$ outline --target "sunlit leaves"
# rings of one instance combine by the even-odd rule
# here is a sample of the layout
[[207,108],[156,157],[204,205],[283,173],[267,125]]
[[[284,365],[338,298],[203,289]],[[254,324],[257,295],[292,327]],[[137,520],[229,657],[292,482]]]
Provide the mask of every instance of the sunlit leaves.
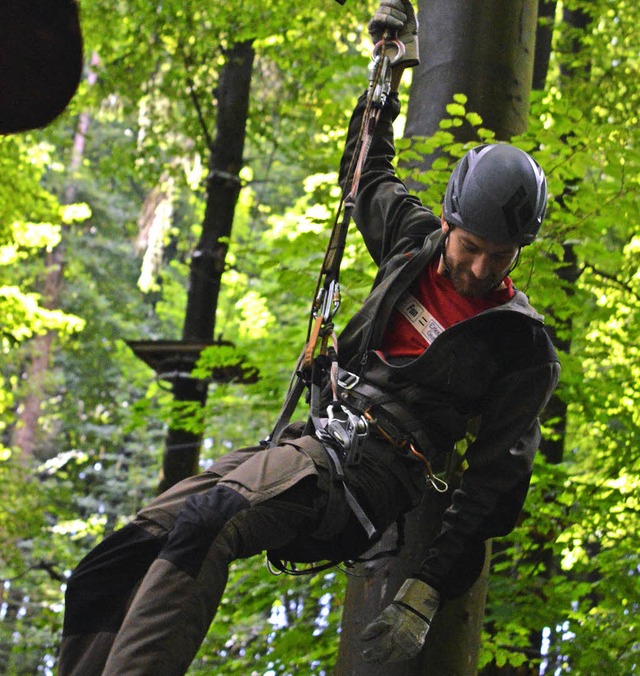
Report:
[[[2,431],[6,440],[14,406],[10,393],[21,384],[22,362],[13,347],[48,328],[79,329],[80,322],[44,309],[34,283],[43,273],[44,253],[59,243],[62,223],[68,224],[64,310],[83,319],[85,331],[72,334],[56,357],[55,396],[44,403],[43,420],[51,441],[40,450],[52,459],[30,483],[2,459],[0,483],[5,499],[0,519],[3,575],[25,574],[31,590],[44,589],[41,609],[29,604],[28,620],[37,618],[42,631],[28,649],[51,643],[60,621],[60,582],[36,567],[42,562],[58,571],[73,566],[94,540],[147,499],[162,449],[163,424],[177,415],[187,429],[206,430],[205,460],[264,437],[273,421],[305,337],[310,303],[337,202],[335,173],[350,109],[366,83],[366,25],[373,3],[350,1],[343,8],[331,0],[293,5],[285,1],[203,3],[194,1],[84,0],[82,6],[87,54],[99,54],[97,87],[83,83],[66,116],[50,130],[19,138],[0,138],[0,308],[3,344]],[[510,551],[496,551],[488,615],[494,641],[485,641],[486,657],[500,664],[522,664],[531,631],[548,630],[550,643],[575,673],[618,673],[637,662],[639,410],[640,258],[637,220],[640,204],[640,167],[637,27],[640,20],[638,4],[624,0],[581,3],[596,19],[581,55],[563,56],[565,40],[558,40],[549,87],[533,97],[529,130],[514,142],[534,155],[547,172],[551,201],[539,242],[526,250],[513,278],[573,346],[562,358],[561,394],[570,409],[565,462],[558,468],[538,463],[522,526],[513,533]],[[245,169],[216,328],[237,347],[228,353],[204,353],[195,376],[245,360],[260,369],[260,381],[251,386],[212,384],[207,408],[170,407],[167,385],[131,354],[124,338],[179,338],[184,312],[190,253],[200,231],[209,136],[215,131],[216,87],[223,50],[238,39],[253,39],[257,51]],[[333,664],[343,579],[273,580],[256,559],[234,566],[227,598],[192,673],[314,673]],[[450,133],[463,124],[475,130],[477,143],[494,140],[463,96],[455,95],[434,138],[397,141],[404,177],[421,180],[407,165],[440,147],[448,158],[436,161],[420,193],[425,203],[438,211],[452,162],[466,150]],[[167,171],[176,183],[170,228],[161,230],[144,292],[135,286],[142,266],[132,247],[142,200]],[[92,125],[82,167],[76,173],[87,209],[60,206],[42,182],[62,190],[60,176],[75,114],[90,109]],[[344,259],[338,329],[365,296],[375,273],[358,234],[351,230]],[[290,623],[277,632],[269,621],[276,598]],[[567,246],[577,259],[578,280],[559,280],[557,272],[568,271]],[[327,609],[329,626],[318,634],[317,618]],[[571,77],[560,76],[560,63],[573,69]],[[48,136],[61,146],[40,142]]]

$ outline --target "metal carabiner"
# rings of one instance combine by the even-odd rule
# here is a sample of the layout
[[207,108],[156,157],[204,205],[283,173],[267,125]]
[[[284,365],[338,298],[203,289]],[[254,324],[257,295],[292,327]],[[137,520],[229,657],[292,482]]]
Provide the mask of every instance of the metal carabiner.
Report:
[[428,481],[434,490],[439,493],[445,493],[449,490],[449,486],[447,482],[439,477],[434,473],[430,463],[424,455],[417,449],[413,443],[409,443],[409,448],[412,454],[417,458],[425,465]]
[[[380,57],[380,52],[384,49],[385,54],[389,60],[389,64],[393,66],[405,55],[406,49],[405,44],[396,38],[383,38],[374,45],[372,52],[372,61],[377,62]],[[386,52],[386,48],[390,45],[394,45],[396,48],[396,53],[393,59],[389,58]]]
[[[369,87],[371,94],[371,102],[375,107],[380,108],[384,106],[391,87],[391,68],[405,53],[405,45],[395,38],[390,39],[382,39],[374,46],[372,54],[372,61],[370,66]],[[387,53],[387,47],[392,44],[396,51],[392,59]]]
[[331,280],[327,288],[323,287],[325,292],[319,304],[318,312],[322,317],[325,322],[331,321],[337,312],[341,304],[340,291],[340,284],[335,280]]

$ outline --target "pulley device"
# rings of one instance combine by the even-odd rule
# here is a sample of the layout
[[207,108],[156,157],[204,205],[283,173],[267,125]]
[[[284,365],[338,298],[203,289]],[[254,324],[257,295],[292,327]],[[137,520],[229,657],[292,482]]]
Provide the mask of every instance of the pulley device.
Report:
[[[380,114],[391,88],[391,67],[404,56],[405,46],[393,36],[387,33],[373,48],[369,74],[369,84],[366,105],[354,153],[347,174],[346,186],[339,203],[315,290],[309,318],[306,343],[293,373],[284,403],[272,432],[265,442],[270,446],[277,445],[283,431],[287,426],[305,388],[310,388],[311,416],[319,436],[327,435],[336,441],[347,453],[346,464],[357,461],[366,433],[367,421],[350,413],[337,403],[337,389],[339,385],[336,339],[333,320],[341,304],[339,273],[360,179]],[[328,418],[320,419],[318,363],[322,365],[322,370],[329,370],[334,402],[328,409]]]

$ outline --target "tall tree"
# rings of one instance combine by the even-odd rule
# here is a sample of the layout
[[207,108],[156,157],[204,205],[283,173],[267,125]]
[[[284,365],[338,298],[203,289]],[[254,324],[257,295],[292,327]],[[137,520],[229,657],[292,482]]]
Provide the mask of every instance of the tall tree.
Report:
[[[205,211],[192,259],[182,339],[173,343],[178,363],[181,351],[192,354],[221,337],[216,325],[217,304],[236,205],[241,187],[240,170],[250,164],[253,171],[268,170],[269,154],[263,155],[261,146],[272,146],[271,152],[279,151],[280,141],[277,129],[260,124],[259,114],[252,119],[248,111],[253,74],[259,76],[265,86],[252,103],[256,110],[267,113],[264,119],[285,125],[311,114],[293,106],[302,98],[314,99],[318,94],[301,90],[286,67],[300,56],[290,52],[280,38],[283,32],[292,37],[301,36],[297,44],[315,50],[317,56],[332,49],[331,42],[313,46],[305,39],[310,20],[330,26],[330,12],[307,7],[292,16],[288,3],[278,0],[251,8],[239,2],[203,7],[199,2],[167,3],[152,10],[137,7],[112,29],[118,38],[115,56],[112,42],[105,70],[119,90],[126,83],[129,97],[136,83],[150,94],[142,99],[148,112],[141,149],[153,158],[156,144],[161,145],[165,161],[171,161],[171,153],[185,153],[192,143],[208,164],[209,172],[205,187]],[[189,367],[173,378],[174,412],[169,425],[160,491],[198,470],[202,425],[192,423],[207,402],[208,380],[188,377]],[[328,80],[328,71],[323,74],[321,58],[308,69],[307,85]],[[140,44],[145,41],[156,60],[150,60],[146,51],[128,47],[132,31]],[[243,154],[246,136],[250,136],[256,155],[249,163]],[[254,69],[254,42],[261,46],[262,62],[259,69]],[[305,127],[298,122],[297,136],[303,136]],[[284,95],[276,101],[270,88]],[[276,112],[281,118],[268,118]],[[122,4],[116,10],[124,13]],[[105,11],[98,0],[100,12]]]
[[[407,136],[429,136],[437,131],[456,95],[464,94],[468,109],[480,114],[484,126],[495,133],[496,139],[507,140],[525,130],[528,120],[537,16],[537,0],[525,0],[506,4],[497,0],[481,3],[469,3],[462,0],[425,0],[419,4],[420,40],[423,56],[412,80],[405,132]],[[429,542],[439,529],[439,522],[448,501],[433,491],[408,517],[406,531],[407,543],[399,556],[369,570],[361,577],[352,577],[347,587],[337,674],[378,674],[407,676],[420,673],[455,674],[475,674],[480,644],[486,580],[486,573],[465,596],[447,604],[437,617],[428,635],[424,651],[410,662],[375,667],[360,661],[358,634],[392,599],[402,583],[427,555]],[[452,128],[455,140],[464,142],[477,136],[473,126],[465,123]],[[418,163],[421,171],[431,166],[435,155],[428,155]],[[386,543],[391,549],[396,533],[386,535]]]
[[[614,9],[603,3],[565,5],[556,23],[549,78],[541,67],[538,87],[548,80],[545,94],[535,96],[531,138],[548,173],[552,197],[545,232],[546,244],[535,267],[544,308],[557,345],[564,351],[561,387],[545,412],[546,436],[540,448],[548,465],[540,461],[527,507],[528,519],[495,560],[488,628],[493,638],[492,661],[482,674],[512,674],[548,672],[575,668],[578,673],[605,673],[617,659],[588,645],[585,616],[606,617],[612,639],[618,622],[597,594],[586,594],[599,579],[597,558],[607,559],[588,516],[590,499],[582,491],[581,484],[601,485],[600,471],[590,474],[594,454],[601,458],[607,446],[618,446],[625,439],[612,432],[606,444],[588,421],[581,425],[580,401],[587,401],[587,421],[597,414],[609,419],[605,380],[596,385],[603,398],[592,390],[587,356],[602,339],[599,327],[611,319],[596,319],[597,296],[591,298],[593,259],[608,260],[605,273],[612,283],[632,292],[628,300],[620,300],[620,312],[634,314],[633,283],[630,287],[625,264],[619,257],[631,235],[626,204],[631,197],[628,181],[637,169],[619,170],[619,165],[634,161],[635,134],[618,112],[637,97],[637,87],[628,88],[627,75],[637,71],[637,54],[629,50],[629,34],[635,32],[631,6],[623,2]],[[608,471],[619,478],[621,491],[605,492],[613,503],[624,504],[629,463],[611,465]],[[578,530],[584,539],[570,547],[574,519],[579,511],[584,515]],[[617,206],[617,218],[607,219],[607,206],[612,199]],[[504,601],[505,596],[528,599],[510,608]],[[589,558],[589,574],[577,562],[581,555]],[[515,590],[529,588],[533,578],[535,592],[521,595]],[[609,105],[621,89],[626,94],[613,107]],[[616,544],[619,558],[625,560],[625,549]],[[620,344],[618,348],[628,356],[631,370],[633,359]],[[628,647],[616,651],[620,657],[628,655]],[[574,430],[577,424],[584,436],[576,438]],[[602,149],[596,158],[593,153],[596,144]],[[601,288],[602,299],[612,293]],[[615,672],[626,671],[618,663]],[[570,608],[582,608],[575,615]],[[512,631],[503,631],[512,622]]]
[[[206,204],[200,240],[192,256],[187,304],[182,338],[185,343],[208,344],[214,340],[216,310],[234,218],[235,209],[241,186],[240,171],[244,164],[243,154],[245,142],[254,52],[251,39],[233,45],[223,52],[224,58],[216,91],[218,101],[215,139],[209,141],[210,154]],[[165,490],[180,480],[197,472],[202,434],[173,426],[169,429],[163,463],[163,472],[159,490]],[[179,376],[173,380],[173,391],[175,402],[197,402],[201,407],[207,403],[207,381],[191,377]]]
[[[48,331],[42,335],[36,336],[32,342],[30,359],[25,370],[25,380],[27,384],[27,393],[18,408],[16,425],[13,430],[12,445],[20,450],[23,460],[28,463],[35,451],[39,429],[39,419],[43,399],[50,389],[46,383],[51,361],[52,349],[56,331]],[[61,231],[61,240],[57,246],[46,252],[46,264],[41,293],[46,307],[52,311],[60,308],[60,297],[64,275],[66,235],[70,226],[63,225]],[[84,109],[79,116],[70,155],[68,170],[68,181],[63,194],[63,204],[71,204],[77,199],[76,175],[83,161],[85,143],[90,121],[90,112]],[[86,80],[89,86],[94,85],[97,78],[96,69],[100,63],[97,54],[93,53],[89,64]]]

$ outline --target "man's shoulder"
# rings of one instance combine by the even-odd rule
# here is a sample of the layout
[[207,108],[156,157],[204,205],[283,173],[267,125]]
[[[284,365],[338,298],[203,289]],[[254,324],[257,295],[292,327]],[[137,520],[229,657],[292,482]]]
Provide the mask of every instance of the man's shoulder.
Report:
[[492,344],[495,352],[499,354],[503,354],[507,362],[518,365],[521,369],[532,365],[559,361],[553,344],[543,323],[543,318],[528,301],[525,295],[517,292],[515,297],[506,303],[485,314],[486,320],[478,332],[488,343]]
[[531,303],[528,297],[525,293],[514,287],[514,294],[508,301],[499,307],[500,309],[517,313],[542,324],[544,323],[544,315],[537,311],[535,307]]

